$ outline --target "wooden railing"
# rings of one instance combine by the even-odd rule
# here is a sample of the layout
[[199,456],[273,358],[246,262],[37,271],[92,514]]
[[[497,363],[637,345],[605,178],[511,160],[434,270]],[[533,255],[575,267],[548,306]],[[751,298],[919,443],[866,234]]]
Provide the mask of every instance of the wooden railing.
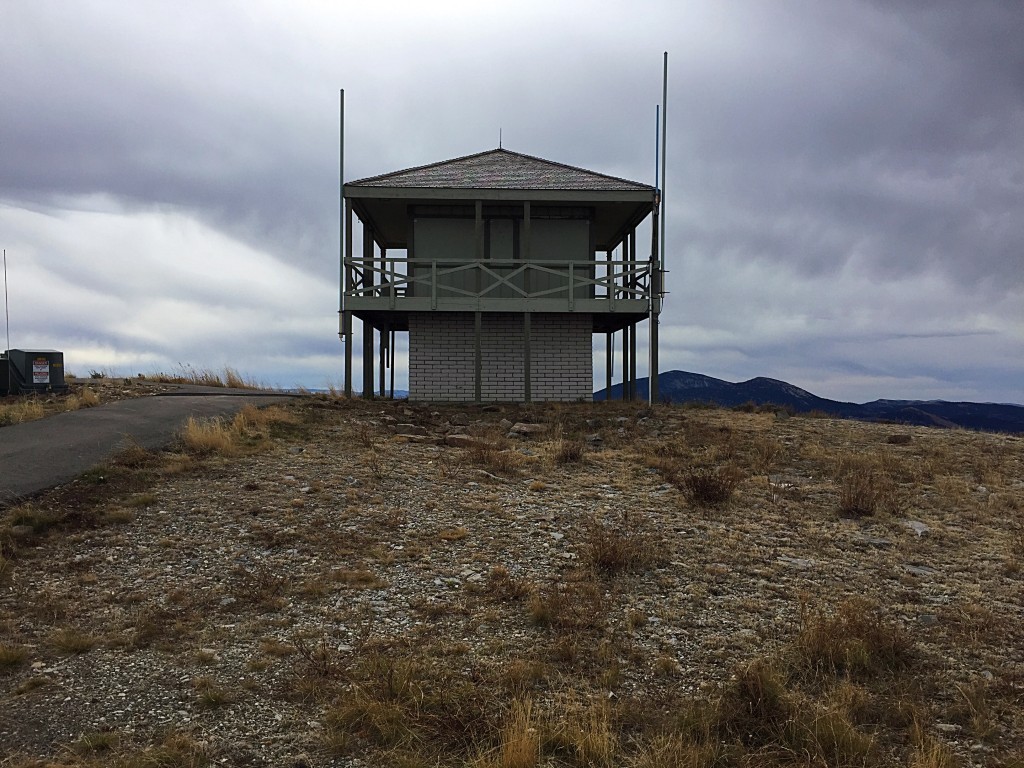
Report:
[[[615,311],[616,302],[627,302],[635,312],[637,303],[660,298],[651,261],[555,261],[489,260],[481,262],[387,258],[346,260],[346,304],[365,309],[425,308],[429,298],[429,309],[455,305],[514,309],[518,305],[529,306],[539,302],[552,309],[563,303],[568,311],[573,311],[577,302],[585,301],[590,311]],[[604,303],[595,308],[594,301]]]

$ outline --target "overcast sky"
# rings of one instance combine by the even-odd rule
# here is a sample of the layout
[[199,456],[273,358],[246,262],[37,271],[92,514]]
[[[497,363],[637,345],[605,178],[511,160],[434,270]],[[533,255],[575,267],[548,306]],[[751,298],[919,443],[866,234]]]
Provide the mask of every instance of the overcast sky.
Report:
[[[72,372],[133,373],[228,365],[271,385],[320,387],[341,381],[342,348],[338,338],[338,91],[346,90],[346,180],[493,149],[501,129],[504,148],[653,184],[655,109],[661,98],[662,51],[670,52],[667,201],[668,296],[662,318],[661,370],[684,369],[736,381],[763,375],[789,381],[822,396],[859,402],[882,397],[1024,402],[1024,6],[1017,0],[854,1],[786,0],[463,2],[229,2],[2,0],[0,12],[0,245],[7,251],[11,346],[57,348]],[[595,357],[595,379],[603,386],[603,353]]]

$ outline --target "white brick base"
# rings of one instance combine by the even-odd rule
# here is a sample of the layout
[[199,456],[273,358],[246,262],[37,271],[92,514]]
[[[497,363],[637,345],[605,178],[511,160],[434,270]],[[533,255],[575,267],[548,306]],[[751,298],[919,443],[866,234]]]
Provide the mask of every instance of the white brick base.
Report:
[[[475,346],[473,313],[412,313],[409,318],[409,365],[410,399],[425,401],[475,401]],[[562,401],[591,400],[593,381],[591,342],[592,320],[588,314],[531,314],[531,401],[555,400]],[[521,402],[525,400],[524,319],[521,314],[483,313],[481,324],[481,401]]]

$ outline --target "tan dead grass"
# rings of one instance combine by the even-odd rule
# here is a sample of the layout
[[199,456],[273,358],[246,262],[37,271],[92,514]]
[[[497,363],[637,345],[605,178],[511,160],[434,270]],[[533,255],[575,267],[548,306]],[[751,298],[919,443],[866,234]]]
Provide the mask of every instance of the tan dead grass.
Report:
[[[934,723],[951,722],[984,745],[994,764],[1012,765],[1022,746],[1014,730],[1015,680],[1000,669],[994,681],[945,680],[945,656],[986,658],[1017,634],[997,602],[1011,599],[1021,571],[1011,554],[1023,530],[1015,483],[1022,470],[1020,443],[962,433],[913,433],[912,441],[889,442],[883,428],[817,419],[774,420],[772,414],[658,409],[652,421],[686,415],[678,430],[648,441],[636,425],[581,461],[533,463],[543,487],[534,492],[518,474],[526,459],[498,434],[488,435],[511,459],[469,453],[468,460],[499,480],[472,469],[437,472],[445,447],[428,454],[359,428],[382,408],[345,402],[364,421],[317,421],[307,412],[285,410],[280,424],[305,445],[330,446],[346,480],[340,490],[325,482],[302,508],[265,512],[262,501],[283,472],[238,487],[238,521],[261,515],[248,529],[257,548],[327,552],[338,562],[303,576],[251,564],[225,574],[221,591],[206,599],[182,587],[159,612],[141,596],[125,651],[155,647],[179,664],[205,667],[191,684],[196,705],[211,716],[228,718],[246,686],[227,682],[214,658],[199,658],[200,637],[227,623],[234,632],[257,631],[246,656],[250,674],[280,681],[271,692],[323,726],[302,735],[328,755],[380,765],[505,767],[617,765],[651,768],[736,765],[943,766],[959,764],[962,755],[935,735]],[[485,578],[447,593],[444,600],[417,601],[408,635],[397,636],[349,610],[345,590],[382,588],[392,580],[409,579],[419,559],[461,557]],[[936,608],[923,601],[921,585],[897,569],[907,559],[938,562],[970,535],[984,537],[1003,585],[971,603]],[[745,646],[723,636],[716,652],[726,673],[692,690],[681,689],[689,674],[668,642],[652,651],[636,641],[643,634],[700,635],[713,600],[731,614],[770,623],[761,599],[788,613]],[[843,526],[901,542],[877,577],[890,581],[891,604],[849,596],[828,568]],[[186,736],[140,746],[85,733],[70,759],[128,765],[201,764],[211,752]],[[517,528],[529,528],[529,513],[548,503],[562,515],[552,522],[571,541],[574,558],[545,573],[523,574],[511,548]],[[663,475],[695,468],[736,474],[729,496],[717,505],[688,495],[682,484],[663,492],[650,464]],[[430,481],[460,489],[460,505],[446,525],[418,526],[418,510],[443,506],[451,498],[413,500],[402,481],[429,466]],[[871,477],[879,493],[873,511],[854,522],[836,516],[845,477]],[[256,411],[221,425],[243,454],[266,444],[275,427]],[[64,592],[33,595],[32,619],[59,629],[76,615]],[[166,491],[132,486],[109,508],[133,511],[120,524],[131,528]],[[779,558],[755,545],[819,562],[801,599]],[[174,483],[166,462],[143,452],[123,457],[120,468]],[[560,440],[572,440],[600,408],[559,409]],[[36,503],[4,522],[66,530],[50,519],[52,507]],[[760,595],[734,599],[727,588],[733,569],[765,585]],[[474,515],[514,520],[506,539],[495,540]],[[899,518],[910,511],[932,526],[930,535],[908,534]],[[210,453],[190,459],[190,472],[230,467]],[[634,484],[655,495],[642,512],[630,508]],[[938,613],[938,626],[906,628],[920,610]],[[685,588],[693,599],[673,614],[666,599]],[[328,632],[340,625],[359,630],[343,647]],[[362,459],[369,450],[391,468],[377,472]],[[93,588],[95,564],[83,564],[82,589]],[[509,496],[527,521],[503,517]],[[527,415],[541,422],[555,419],[537,406]],[[10,647],[24,649],[26,640],[11,629]],[[236,601],[206,619],[224,595]],[[716,509],[714,517],[690,511],[703,503]],[[636,681],[642,669],[654,670],[639,691]],[[343,521],[345,534],[331,534],[331,520]],[[31,655],[54,653],[52,641]],[[357,446],[354,460],[340,446]],[[329,511],[316,510],[320,493]]]

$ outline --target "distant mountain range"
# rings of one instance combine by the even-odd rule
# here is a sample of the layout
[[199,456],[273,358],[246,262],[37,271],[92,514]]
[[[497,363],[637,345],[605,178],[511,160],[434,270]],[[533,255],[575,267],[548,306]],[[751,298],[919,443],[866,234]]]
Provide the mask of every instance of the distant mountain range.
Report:
[[[934,427],[963,428],[1024,434],[1024,406],[1008,404],[908,400],[877,400],[862,404],[836,401],[822,398],[784,381],[761,377],[735,383],[703,375],[681,371],[670,371],[659,374],[659,393],[661,402],[703,402],[729,407],[752,403],[758,405],[775,405],[802,413],[818,411],[837,417],[871,421],[883,421]],[[647,399],[648,379],[643,377],[637,381],[637,399]],[[611,387],[611,400],[621,398],[622,385],[618,384]],[[595,401],[607,399],[609,391],[602,389],[594,394]]]

